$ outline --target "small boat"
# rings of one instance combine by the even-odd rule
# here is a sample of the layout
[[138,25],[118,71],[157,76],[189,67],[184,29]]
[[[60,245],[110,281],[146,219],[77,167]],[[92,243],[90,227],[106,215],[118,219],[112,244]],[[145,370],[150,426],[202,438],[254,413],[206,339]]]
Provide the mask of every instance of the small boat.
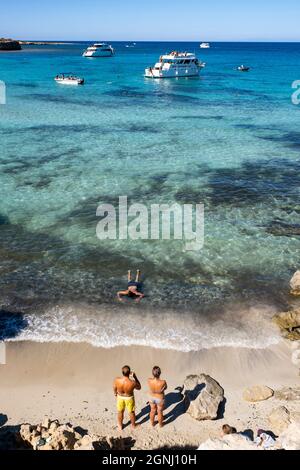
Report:
[[242,65],[238,67],[238,71],[244,72],[248,72],[250,69],[251,68],[243,65]]
[[131,43],[133,44],[128,44],[124,47],[129,48],[134,48],[136,45],[136,43]]
[[53,79],[58,83],[60,84],[71,85],[83,85],[84,83],[84,79],[82,78],[80,78],[70,74],[63,73],[58,75]]
[[83,56],[84,57],[110,57],[114,55],[114,50],[112,46],[108,44],[104,43],[95,43],[94,45],[90,46],[84,51]]
[[207,49],[211,47],[210,44],[211,43],[206,43],[204,42],[200,44],[200,48],[206,49],[205,48]]
[[145,77],[150,78],[168,78],[191,77],[195,77],[199,76],[200,70],[205,67],[205,63],[199,61],[195,54],[186,52],[180,52],[174,51],[168,54],[163,55],[159,58],[159,62],[158,62],[152,67],[148,67],[145,71]]

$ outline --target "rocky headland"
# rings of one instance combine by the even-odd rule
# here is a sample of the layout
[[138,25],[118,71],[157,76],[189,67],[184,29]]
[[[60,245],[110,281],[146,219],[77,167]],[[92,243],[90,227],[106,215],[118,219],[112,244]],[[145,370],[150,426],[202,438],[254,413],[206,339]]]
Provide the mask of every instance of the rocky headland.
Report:
[[22,49],[20,42],[16,40],[8,39],[4,38],[0,38],[0,51],[17,51]]

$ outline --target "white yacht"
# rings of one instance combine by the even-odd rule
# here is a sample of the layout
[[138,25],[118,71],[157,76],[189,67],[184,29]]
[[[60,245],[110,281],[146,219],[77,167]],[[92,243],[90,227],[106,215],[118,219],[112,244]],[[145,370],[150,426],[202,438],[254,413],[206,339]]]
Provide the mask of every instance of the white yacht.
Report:
[[199,75],[201,68],[205,67],[205,63],[198,60],[195,54],[186,52],[180,52],[174,51],[170,53],[161,56],[159,60],[154,67],[150,67],[145,70],[145,77],[150,78],[166,78],[189,77],[194,77]]
[[202,49],[206,48],[207,49],[211,47],[210,44],[211,43],[206,43],[204,42],[200,44],[200,48],[204,48]]
[[73,75],[63,73],[58,75],[53,79],[57,82],[56,83],[67,85],[83,85],[84,83],[84,79],[82,78],[77,77]]
[[84,53],[83,52],[83,57],[109,57],[114,55],[114,50],[112,46],[108,44],[104,43],[96,43],[93,45],[88,47]]

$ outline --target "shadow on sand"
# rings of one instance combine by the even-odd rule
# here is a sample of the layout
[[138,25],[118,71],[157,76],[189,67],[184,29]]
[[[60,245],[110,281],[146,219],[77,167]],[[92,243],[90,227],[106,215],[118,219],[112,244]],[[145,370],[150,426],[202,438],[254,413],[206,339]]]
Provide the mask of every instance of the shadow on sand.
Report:
[[0,413],[0,451],[6,450],[25,449],[26,449],[26,446],[22,446],[18,441],[17,436],[17,434],[20,430],[20,426],[6,426],[8,419],[7,415]]
[[4,310],[0,310],[0,341],[5,341],[5,340],[17,337],[20,332],[28,326],[27,320],[25,320],[23,314],[10,312]]
[[[165,410],[164,417],[165,415],[164,423],[165,425],[169,424],[177,419],[178,417],[186,412],[186,407],[183,396],[180,392],[175,390],[176,391],[166,394],[165,401]],[[141,425],[149,421],[150,407],[149,402],[136,417],[138,425]],[[169,411],[167,410],[173,406]]]
[[[164,425],[170,424],[182,415],[186,413],[187,409],[187,405],[184,396],[183,396],[181,387],[177,387],[175,390],[167,394],[165,397],[164,421]],[[148,402],[144,408],[140,412],[136,417],[137,424],[142,425],[150,420],[150,406]],[[200,393],[205,388],[205,384],[203,383],[197,385],[194,390],[189,392],[189,397],[191,401],[196,400]],[[226,400],[225,396],[223,401],[219,407],[217,419],[223,419],[225,411],[226,404]],[[125,426],[127,426],[131,423],[129,423]]]

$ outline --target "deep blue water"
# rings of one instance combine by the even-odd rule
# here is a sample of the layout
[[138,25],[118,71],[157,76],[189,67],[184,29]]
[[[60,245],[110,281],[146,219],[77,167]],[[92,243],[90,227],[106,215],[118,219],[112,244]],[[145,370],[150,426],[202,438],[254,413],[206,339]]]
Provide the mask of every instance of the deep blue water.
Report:
[[[1,191],[0,214],[0,303],[4,309],[24,312],[28,325],[18,337],[39,340],[83,340],[106,346],[118,344],[149,344],[188,350],[220,344],[261,345],[274,341],[276,332],[264,336],[263,321],[287,301],[288,280],[299,264],[300,209],[299,190],[300,151],[299,107],[291,103],[292,82],[300,78],[300,43],[216,43],[208,50],[199,49],[199,43],[137,43],[136,48],[125,48],[126,43],[112,43],[117,53],[113,58],[85,59],[81,55],[87,43],[55,46],[25,46],[21,52],[0,53],[0,77],[7,85],[7,104],[0,107],[0,175]],[[184,252],[181,241],[99,241],[96,236],[96,210],[99,203],[115,203],[120,195],[127,195],[131,203],[205,203],[205,245],[200,252]],[[153,65],[161,54],[171,50],[193,51],[207,64],[199,79],[150,80],[143,77],[145,67]],[[115,292],[126,285],[126,270],[139,268],[145,273],[145,291],[148,297],[138,306],[126,305],[120,308],[115,302]],[[52,80],[58,72],[71,72],[84,77],[87,83],[82,87],[61,87]],[[252,66],[249,73],[240,73],[235,70],[240,63]]]

